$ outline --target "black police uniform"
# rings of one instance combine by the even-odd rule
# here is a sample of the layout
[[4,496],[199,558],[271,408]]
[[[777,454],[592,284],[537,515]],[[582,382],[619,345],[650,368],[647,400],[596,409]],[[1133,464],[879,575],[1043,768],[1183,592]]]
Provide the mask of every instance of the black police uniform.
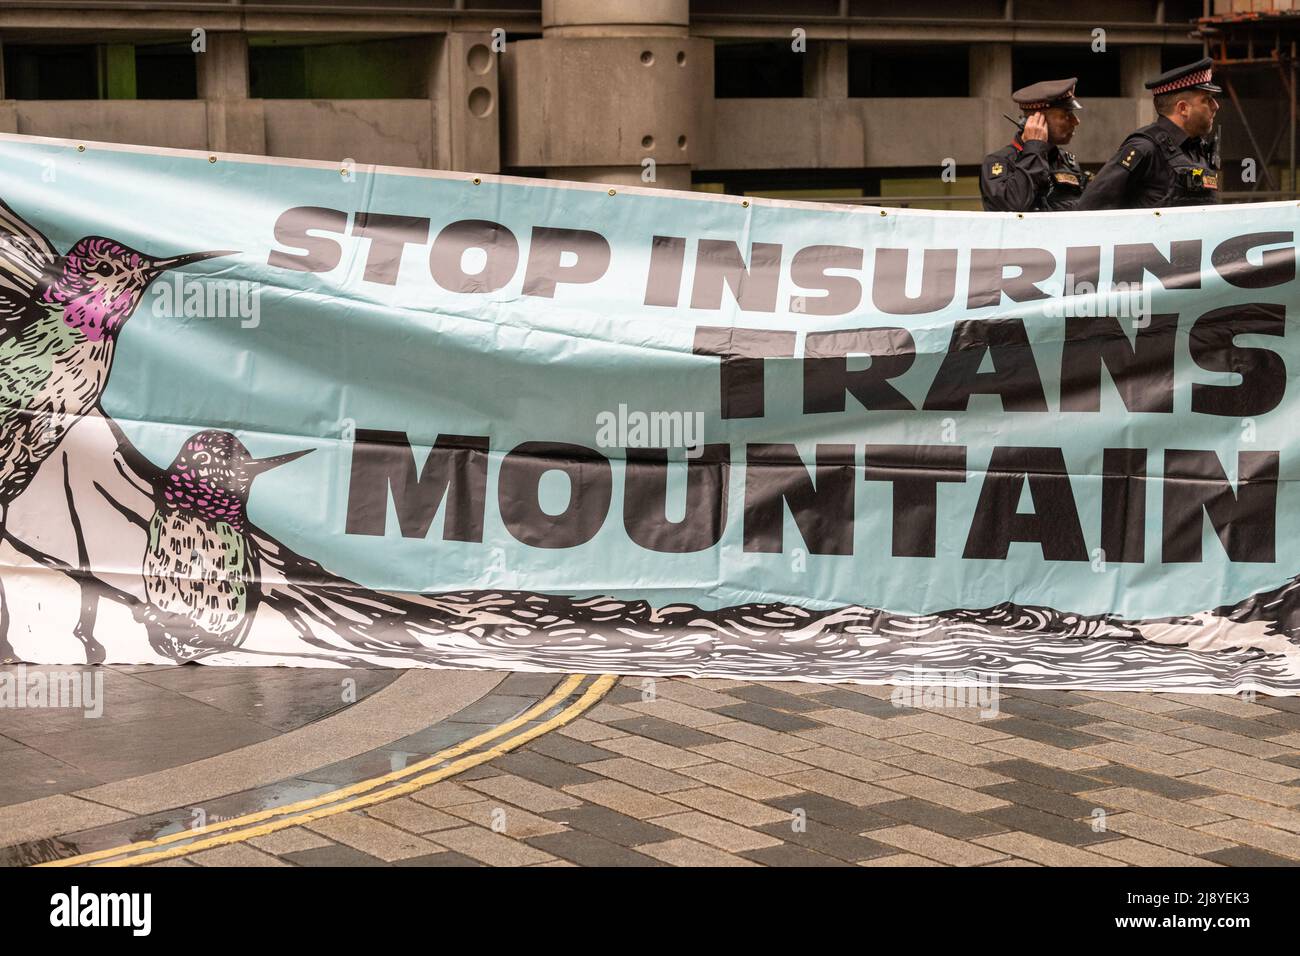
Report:
[[[1094,177],[1078,209],[1148,208],[1213,204],[1219,201],[1219,160],[1213,145],[1200,137],[1189,136],[1167,117],[1161,116],[1156,121],[1130,134],[1115,155]],[[1214,93],[1222,90],[1210,82],[1212,59],[1206,59],[1168,72],[1145,85],[1157,94],[1183,89],[1201,89]]]
[[[980,187],[984,210],[1015,212],[1068,210],[1077,204],[1087,184],[1087,175],[1071,153],[1045,141],[1025,141],[1018,132],[1010,144],[986,156],[981,166]],[[1073,96],[1077,78],[1041,82],[1014,92],[1013,98],[1026,115],[1052,107],[1076,110],[1082,107]]]
[[1018,133],[1010,144],[988,155],[981,168],[980,185],[985,211],[1060,211],[1074,208],[1084,193],[1087,176],[1073,155],[1044,141],[1024,141]]

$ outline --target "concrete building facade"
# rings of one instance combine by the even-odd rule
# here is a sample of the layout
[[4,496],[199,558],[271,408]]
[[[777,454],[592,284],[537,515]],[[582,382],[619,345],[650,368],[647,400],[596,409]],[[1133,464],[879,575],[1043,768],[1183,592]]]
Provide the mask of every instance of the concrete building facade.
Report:
[[[257,0],[139,4],[98,0],[0,3],[0,131],[292,157],[783,195],[891,197],[936,206],[935,196],[974,194],[974,172],[983,155],[1010,140],[1011,89],[1047,76],[1078,74],[1086,111],[1073,148],[1086,165],[1104,162],[1126,132],[1154,117],[1142,82],[1164,68],[1202,56],[1202,42],[1190,35],[1194,19],[1213,10],[1202,0],[1095,0],[1071,6],[1048,0],[757,0],[386,0]],[[1235,148],[1229,104],[1224,113],[1228,152]]]

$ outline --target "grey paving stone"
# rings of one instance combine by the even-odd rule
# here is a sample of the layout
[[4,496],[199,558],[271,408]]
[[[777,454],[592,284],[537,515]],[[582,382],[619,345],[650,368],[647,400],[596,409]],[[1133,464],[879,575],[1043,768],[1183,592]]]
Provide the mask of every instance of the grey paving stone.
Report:
[[1273,762],[1296,768],[1300,768],[1300,753],[1291,753],[1269,758],[1267,759]]
[[1067,708],[1090,702],[1091,698],[1084,698],[1077,694],[1067,691],[1052,689],[1018,688],[1010,688],[1000,693],[1003,699],[1013,698],[1018,699],[1025,699],[1063,708]]
[[445,720],[415,733],[396,740],[387,745],[388,749],[431,755],[453,747],[492,729],[498,725],[491,723],[467,723],[451,720]]
[[264,852],[244,842],[237,842],[232,844],[216,847],[191,854],[188,859],[196,865],[208,867],[232,868],[288,867],[292,864],[272,854]]
[[754,703],[745,703],[715,709],[715,713],[748,723],[755,724],[780,732],[791,733],[795,731],[811,729],[821,726],[818,722],[782,712]]
[[674,746],[686,748],[707,744],[723,743],[724,738],[659,718],[648,716],[609,721],[607,725],[626,733],[640,735]]
[[816,701],[810,702],[804,697],[758,684],[754,684],[730,690],[728,695],[782,711],[798,713],[812,710],[823,709]]
[[1201,708],[1189,708],[1185,710],[1175,711],[1163,715],[1174,719],[1256,739],[1262,739],[1287,733],[1287,728],[1264,722],[1259,719],[1243,718]]
[[1082,774],[1051,767],[1031,761],[1017,758],[984,764],[983,768],[1045,788],[1066,793],[1074,793],[1107,787],[1107,783]]
[[101,778],[34,749],[21,745],[14,749],[5,750],[0,760],[3,770],[0,774],[0,806],[6,806],[57,794],[69,793],[101,783]]
[[527,843],[542,851],[583,866],[661,866],[666,865],[660,861],[585,831],[574,830],[567,832],[544,835],[527,839]]
[[[873,808],[860,807],[820,794],[809,792],[765,801],[768,805],[789,811],[792,815],[797,810],[803,810],[807,821],[824,825],[852,833],[860,833],[871,829],[896,825],[896,819],[875,812]],[[788,828],[790,823],[781,824]]]
[[457,780],[464,781],[482,780],[501,775],[503,771],[490,763],[477,766],[457,774]]
[[790,844],[794,844],[846,862],[854,862],[897,853],[897,848],[878,843],[868,838],[809,820],[806,827],[801,831],[793,829],[788,823],[777,823],[756,827],[759,831]]
[[676,838],[677,833],[599,805],[591,804],[571,809],[553,811],[542,815],[551,820],[567,825],[572,829],[589,833],[613,843],[628,847]]
[[[130,672],[133,678],[153,685],[180,693],[185,693],[204,688],[274,679],[285,674],[284,669],[272,667],[213,667],[195,663],[188,663],[176,666],[165,665],[144,667]],[[349,675],[352,669],[335,671],[341,678]],[[122,668],[115,665],[113,669],[123,673]]]
[[1183,780],[1165,776],[1122,765],[1116,764],[1087,770],[1087,774],[1113,784],[1147,790],[1174,799],[1183,800],[1212,795],[1217,792],[1210,788]]
[[1300,861],[1289,859],[1257,848],[1245,846],[1238,846],[1200,854],[1205,859],[1233,867],[1300,867]]
[[597,760],[610,759],[619,755],[614,752],[593,744],[555,733],[548,733],[528,744],[524,751],[538,753],[551,758],[575,765]]
[[1256,703],[1269,708],[1292,713],[1300,714],[1300,697],[1269,697],[1260,695],[1256,700]]
[[446,851],[397,861],[392,865],[403,867],[481,867],[485,864],[459,853],[452,851]]
[[1257,719],[1262,723],[1275,726],[1286,732],[1300,731],[1300,713],[1291,713],[1280,711],[1274,711]]
[[1122,838],[1122,834],[1107,831],[1094,832],[1091,824],[1068,819],[1030,807],[1012,806],[983,811],[980,815],[1002,825],[1008,829],[1032,834],[1054,842],[1079,847]]
[[1071,749],[1105,742],[1106,738],[1089,734],[1039,720],[1019,717],[1008,717],[991,723],[990,726],[1003,733],[1016,737],[1037,741],[1064,749]]
[[1023,781],[980,788],[982,792],[1001,798],[1017,805],[1026,806],[1071,819],[1088,818],[1098,805],[1095,801],[1088,800],[1086,795],[1081,797],[1052,790]]
[[263,851],[282,857],[289,853],[333,845],[330,840],[303,827],[290,827],[259,836],[250,838],[247,842],[252,846]]
[[[535,752],[517,751],[500,756],[492,761],[492,765],[505,771],[557,789],[574,784],[587,783],[602,779],[598,775],[582,769],[574,765]],[[608,757],[617,757],[615,753]]]
[[427,754],[392,750],[380,748],[316,769],[301,775],[301,779],[338,785],[349,784],[403,769],[426,758]]
[[492,694],[541,698],[547,696],[564,678],[564,674],[548,673],[515,672],[509,674],[491,690]]
[[[352,669],[347,670],[300,668],[276,668],[264,678],[185,690],[185,696],[229,713],[255,721],[282,733],[292,730],[341,710],[387,686],[398,676],[395,672],[378,670]],[[344,694],[344,680],[349,681],[347,699]]]
[[301,866],[324,867],[378,867],[389,866],[384,861],[347,846],[337,844],[329,846],[299,851],[283,855],[282,859]]
[[914,713],[910,708],[895,707],[888,699],[883,700],[869,695],[858,693],[840,688],[832,689],[807,696],[810,701],[815,701],[824,707],[833,707],[857,712],[884,719]]
[[1000,713],[1012,716],[1041,721],[1067,728],[1098,721],[1099,718],[1064,707],[1058,706],[1031,699],[1023,699],[1011,697],[1000,700],[998,705]]
[[852,866],[853,864],[817,852],[806,847],[789,844],[744,852],[738,855],[769,866],[778,867],[833,867]]
[[487,723],[498,724],[509,720],[517,716],[534,705],[537,701],[532,697],[498,694],[493,692],[455,713],[450,719],[464,723]]
[[117,781],[200,760],[275,737],[277,732],[265,726],[178,695],[184,705],[178,709],[169,708],[166,714],[125,721],[119,720],[115,714],[99,720],[82,720],[82,726],[45,734],[26,736],[9,733],[31,747],[104,781]]
[[873,805],[873,810],[891,819],[896,826],[899,822],[910,824],[960,840],[1003,832],[1007,827],[980,814],[965,813],[915,798],[909,798]]
[[641,703],[644,699],[642,688],[621,683],[614,687],[602,698],[602,702],[617,705],[632,703]]

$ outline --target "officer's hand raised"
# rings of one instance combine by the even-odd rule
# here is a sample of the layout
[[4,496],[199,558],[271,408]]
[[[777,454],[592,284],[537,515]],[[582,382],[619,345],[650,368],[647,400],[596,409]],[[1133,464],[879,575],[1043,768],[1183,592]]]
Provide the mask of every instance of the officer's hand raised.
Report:
[[1022,136],[1023,141],[1046,141],[1048,137],[1048,128],[1045,115],[1039,111],[1030,116],[1026,123]]

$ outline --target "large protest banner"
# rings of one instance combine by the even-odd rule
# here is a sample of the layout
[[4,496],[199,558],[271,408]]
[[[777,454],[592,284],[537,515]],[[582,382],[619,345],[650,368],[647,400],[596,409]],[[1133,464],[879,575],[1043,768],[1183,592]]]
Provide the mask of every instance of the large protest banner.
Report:
[[1297,515],[1295,204],[1024,216],[861,208],[0,136],[0,351],[1,661],[482,667],[878,682],[972,678],[1022,686],[1300,693],[1300,526]]

